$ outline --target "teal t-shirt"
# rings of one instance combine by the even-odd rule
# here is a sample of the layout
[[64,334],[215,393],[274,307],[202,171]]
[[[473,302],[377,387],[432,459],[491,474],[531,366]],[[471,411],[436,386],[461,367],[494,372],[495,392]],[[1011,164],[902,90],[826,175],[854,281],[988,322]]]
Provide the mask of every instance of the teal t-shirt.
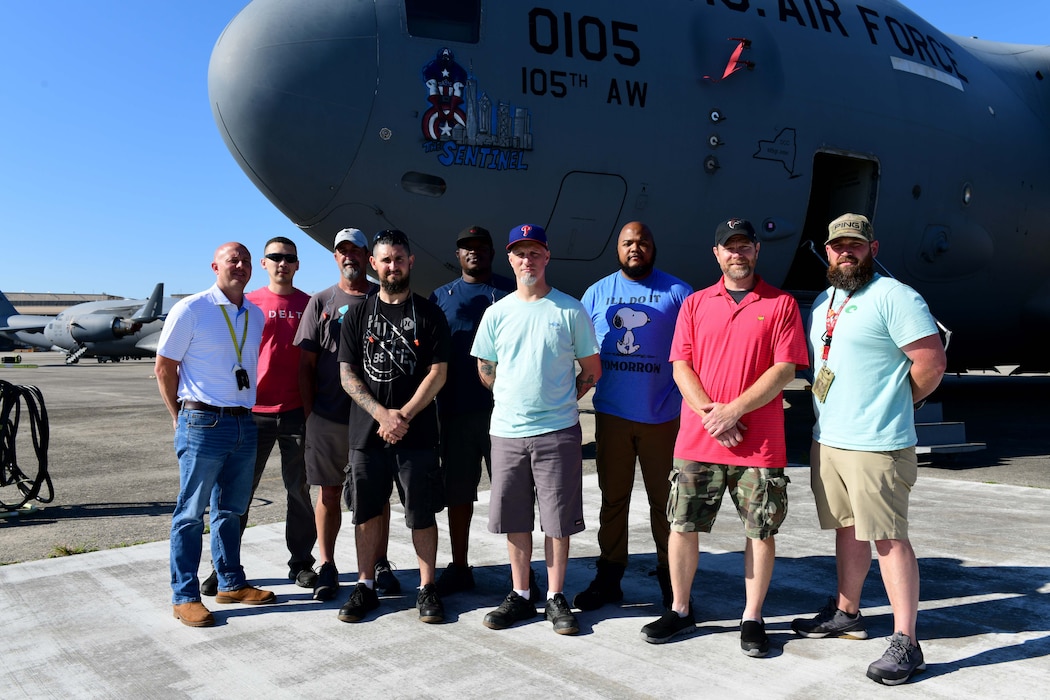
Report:
[[827,364],[835,376],[826,400],[822,403],[814,396],[815,423],[813,438],[822,444],[841,449],[873,451],[886,451],[902,449],[917,444],[910,377],[911,362],[900,348],[920,339],[938,333],[937,326],[924,300],[915,290],[896,280],[876,275],[873,281],[854,294],[843,307],[846,292],[826,290],[815,300],[807,334],[814,373],[820,370],[828,307],[833,303],[835,312],[842,306],[833,334]]
[[490,429],[490,435],[509,438],[529,437],[572,427],[579,421],[576,394],[576,359],[596,355],[599,350],[590,318],[579,301],[555,289],[541,299],[527,303],[512,293],[486,309],[470,352],[474,357],[497,363],[496,378],[493,388],[494,404]]

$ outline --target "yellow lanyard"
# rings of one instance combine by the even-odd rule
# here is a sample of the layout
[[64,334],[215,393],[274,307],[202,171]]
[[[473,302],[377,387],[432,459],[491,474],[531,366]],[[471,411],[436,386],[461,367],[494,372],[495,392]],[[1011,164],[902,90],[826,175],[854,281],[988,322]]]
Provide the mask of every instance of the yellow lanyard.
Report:
[[238,366],[242,365],[242,350],[247,336],[248,328],[248,313],[245,309],[243,336],[238,343],[233,325],[224,306],[220,305],[222,311],[233,341],[238,361]]

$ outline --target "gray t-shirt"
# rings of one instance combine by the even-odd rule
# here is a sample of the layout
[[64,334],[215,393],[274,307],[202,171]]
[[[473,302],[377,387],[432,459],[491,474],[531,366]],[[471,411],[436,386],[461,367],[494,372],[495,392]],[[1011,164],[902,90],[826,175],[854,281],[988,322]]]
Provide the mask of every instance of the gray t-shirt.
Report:
[[338,353],[342,318],[364,300],[366,296],[349,294],[335,285],[312,296],[302,317],[293,343],[304,350],[318,354],[317,373],[317,390],[312,410],[322,417],[335,422],[348,423],[351,399],[342,388],[339,373]]

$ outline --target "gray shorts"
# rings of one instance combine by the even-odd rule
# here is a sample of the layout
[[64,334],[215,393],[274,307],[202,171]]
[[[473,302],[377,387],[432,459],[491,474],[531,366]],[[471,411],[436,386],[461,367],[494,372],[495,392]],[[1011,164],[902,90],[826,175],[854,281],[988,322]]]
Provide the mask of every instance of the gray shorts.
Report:
[[305,451],[304,455],[306,468],[307,483],[316,486],[342,486],[346,479],[349,448],[348,424],[331,421],[312,412],[307,418],[306,423]]
[[445,491],[445,502],[449,507],[476,502],[480,477],[483,460],[491,477],[491,443],[489,433],[491,414],[486,411],[462,414],[441,416],[441,468]]
[[535,520],[534,505],[538,503],[541,529],[547,536],[554,538],[566,537],[584,530],[582,494],[582,430],[578,423],[570,428],[525,438],[504,438],[492,436],[492,478],[488,531],[495,533],[533,532]]

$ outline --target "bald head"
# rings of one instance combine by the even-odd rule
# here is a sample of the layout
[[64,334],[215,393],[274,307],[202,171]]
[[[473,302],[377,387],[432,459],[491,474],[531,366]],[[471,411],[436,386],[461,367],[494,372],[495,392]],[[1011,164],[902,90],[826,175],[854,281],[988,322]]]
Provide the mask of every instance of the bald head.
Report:
[[244,291],[251,277],[252,272],[251,255],[246,246],[237,242],[229,242],[221,246],[216,250],[211,266],[217,277],[217,285],[230,301],[239,306],[241,305]]

